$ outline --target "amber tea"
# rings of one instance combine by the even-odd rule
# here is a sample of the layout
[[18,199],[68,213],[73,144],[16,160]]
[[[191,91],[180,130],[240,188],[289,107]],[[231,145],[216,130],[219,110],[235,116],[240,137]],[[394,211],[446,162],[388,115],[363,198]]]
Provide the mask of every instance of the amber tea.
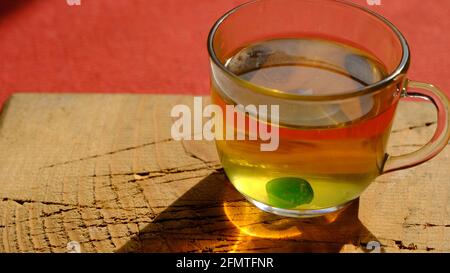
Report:
[[[377,97],[366,98],[362,97],[357,105],[337,104],[326,106],[321,105],[304,111],[299,109],[298,116],[293,115],[297,111],[280,105],[280,113],[292,116],[279,127],[279,148],[273,152],[260,152],[260,141],[243,140],[221,141],[216,142],[222,164],[227,175],[236,188],[247,197],[263,204],[283,209],[322,209],[345,203],[358,197],[374,178],[380,174],[385,157],[384,151],[390,130],[395,105],[384,109]],[[226,68],[248,82],[288,94],[292,93],[307,96],[323,96],[344,93],[351,90],[355,90],[382,80],[387,74],[385,66],[371,54],[358,48],[332,40],[311,38],[296,39],[275,39],[252,44],[234,53],[226,62]],[[212,90],[213,103],[220,105],[233,103],[226,93],[214,84]]]

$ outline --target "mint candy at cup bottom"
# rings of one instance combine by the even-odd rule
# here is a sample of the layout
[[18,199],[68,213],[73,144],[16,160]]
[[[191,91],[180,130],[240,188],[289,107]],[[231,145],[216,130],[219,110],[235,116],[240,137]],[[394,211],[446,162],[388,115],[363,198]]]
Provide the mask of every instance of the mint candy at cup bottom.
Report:
[[296,207],[305,204],[309,204],[313,200],[314,194],[313,190],[309,182],[304,179],[300,178],[292,177],[281,177],[269,181],[266,185],[266,191],[268,195],[269,203],[270,205],[275,207],[287,209]]

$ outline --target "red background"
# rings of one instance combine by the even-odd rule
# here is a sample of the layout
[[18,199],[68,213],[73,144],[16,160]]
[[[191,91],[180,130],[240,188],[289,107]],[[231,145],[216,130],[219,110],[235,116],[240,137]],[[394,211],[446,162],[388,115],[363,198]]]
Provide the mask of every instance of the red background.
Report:
[[[14,92],[131,92],[194,94],[208,94],[209,80],[208,56],[206,50],[206,39],[209,29],[218,17],[244,0],[81,0],[82,6],[68,6],[65,0],[0,0],[0,105],[8,95]],[[396,24],[409,41],[412,52],[412,64],[409,75],[413,79],[434,83],[450,95],[450,34],[450,0],[381,0],[381,6],[368,6],[365,0],[352,0],[380,13]]]

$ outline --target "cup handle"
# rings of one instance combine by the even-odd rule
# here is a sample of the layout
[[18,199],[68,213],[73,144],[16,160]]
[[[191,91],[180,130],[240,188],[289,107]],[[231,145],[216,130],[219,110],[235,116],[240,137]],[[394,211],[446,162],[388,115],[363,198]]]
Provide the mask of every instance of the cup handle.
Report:
[[[450,138],[450,105],[447,96],[438,88],[431,84],[407,80],[406,81],[403,89],[403,93],[402,97],[417,98],[430,101],[433,103],[437,110],[437,128],[431,140],[421,148],[418,150],[404,155],[396,156],[387,155],[387,158],[383,167],[382,173],[386,173],[415,166],[425,162],[432,158],[445,148]],[[407,87],[418,91],[410,92],[406,92]]]

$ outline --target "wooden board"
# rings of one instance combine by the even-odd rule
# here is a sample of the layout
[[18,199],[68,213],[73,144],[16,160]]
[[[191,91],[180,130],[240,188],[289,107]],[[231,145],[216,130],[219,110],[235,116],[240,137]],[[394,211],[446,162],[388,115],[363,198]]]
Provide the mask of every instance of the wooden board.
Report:
[[[172,106],[180,103],[192,105],[193,100],[190,96],[63,94],[19,94],[13,96],[4,108],[0,120],[0,252],[66,252],[75,249],[69,242],[79,242],[82,252],[284,252],[369,252],[367,244],[372,241],[381,243],[381,252],[450,252],[450,148],[432,160],[418,167],[381,176],[369,188],[358,201],[341,213],[320,218],[303,220],[278,217],[260,211],[248,203],[230,184],[220,167],[214,144],[206,141],[173,141],[170,136],[171,119],[169,115]],[[416,149],[430,138],[434,129],[435,114],[432,106],[426,103],[404,102],[400,105],[390,144],[391,153],[402,153]]]

